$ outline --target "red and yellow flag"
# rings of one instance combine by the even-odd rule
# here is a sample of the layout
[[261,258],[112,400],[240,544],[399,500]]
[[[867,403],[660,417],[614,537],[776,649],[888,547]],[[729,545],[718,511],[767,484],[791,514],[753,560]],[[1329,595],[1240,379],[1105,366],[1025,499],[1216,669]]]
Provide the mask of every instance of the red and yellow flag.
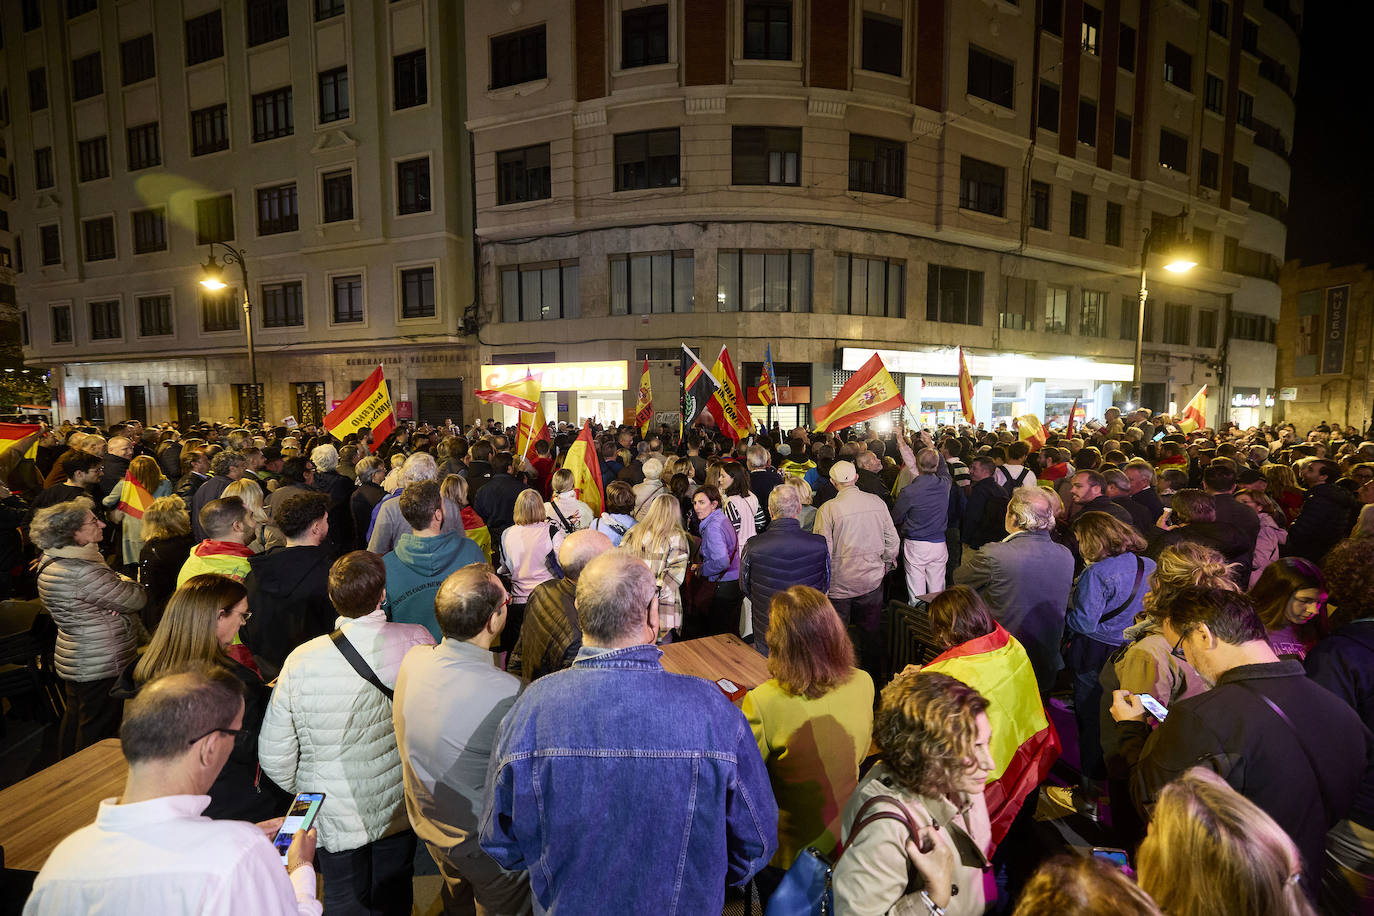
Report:
[[897,409],[903,405],[904,401],[895,382],[876,352],[844,385],[834,399],[814,411],[818,432],[834,431],[860,422],[871,417]]
[[540,440],[551,441],[551,439],[542,405],[542,398],[536,398],[535,410],[531,413],[522,411],[519,415],[519,424],[517,436],[517,449],[520,457],[527,457],[534,443]]
[[1032,451],[1037,451],[1045,445],[1048,435],[1038,417],[1031,415],[1024,415],[1017,418],[1019,439],[1027,443]]
[[572,474],[578,498],[587,504],[594,516],[599,516],[602,510],[602,494],[603,488],[600,470],[600,463],[592,437],[590,421],[586,421],[581,432],[568,451],[563,464]]
[[134,477],[132,471],[128,471],[122,482],[123,487],[117,509],[124,514],[137,519],[142,519],[146,510],[153,500],[152,496]]
[[35,447],[42,427],[38,424],[0,423],[0,485],[8,480],[9,475],[30,450]]
[[640,430],[641,436],[646,436],[653,417],[652,395],[648,361],[647,356],[644,361],[639,387],[636,411],[636,423]]
[[527,371],[526,377],[497,388],[473,391],[474,396],[481,400],[513,407],[520,411],[533,413],[535,411],[541,390],[540,381]]
[[1180,417],[1178,426],[1185,434],[1207,426],[1206,415],[1206,402],[1207,388],[1205,384],[1185,407]]
[[962,347],[960,347],[958,353],[959,365],[958,384],[960,395],[962,415],[966,423],[971,425],[975,424],[974,400],[974,386],[967,366]]
[[744,395],[726,347],[722,346],[716,362],[712,368],[712,375],[721,384],[706,407],[715,419],[719,429],[737,443],[753,433],[751,416],[745,401]]
[[374,441],[380,442],[395,429],[395,418],[382,367],[378,367],[333,410],[324,417],[323,424],[331,434],[339,438],[365,427],[372,429]]
[[1065,438],[1072,438],[1075,430],[1081,422],[1086,419],[1086,408],[1079,405],[1079,399],[1076,397],[1071,408],[1067,428],[1065,434]]
[[777,403],[778,399],[776,387],[776,376],[773,366],[770,343],[766,345],[766,351],[762,371],[757,390],[759,401],[765,405],[773,405]]

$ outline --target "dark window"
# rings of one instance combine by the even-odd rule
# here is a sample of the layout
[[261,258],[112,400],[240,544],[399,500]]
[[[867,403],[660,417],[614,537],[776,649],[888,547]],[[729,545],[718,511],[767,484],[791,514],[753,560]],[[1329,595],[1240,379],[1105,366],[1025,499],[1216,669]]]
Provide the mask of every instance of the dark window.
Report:
[[30,111],[34,112],[47,109],[49,103],[45,68],[39,67],[28,71],[29,103]]
[[85,258],[87,262],[112,259],[116,257],[114,222],[113,217],[102,217],[85,221],[83,225],[85,248]]
[[1161,165],[1181,173],[1187,173],[1188,144],[1188,138],[1184,136],[1162,128],[1160,135],[1160,144],[1159,161]]
[[927,320],[981,326],[983,303],[983,275],[981,271],[973,271],[932,264],[928,265],[927,309]]
[[103,77],[101,69],[101,57],[98,51],[72,61],[71,69],[72,75],[72,89],[73,99],[78,101],[98,95],[103,92]]
[[402,215],[429,211],[431,207],[430,176],[430,162],[427,156],[397,163],[397,183],[398,213]]
[[1252,54],[1258,55],[1258,40],[1259,24],[1248,18],[1243,18],[1242,23],[1241,43],[1243,50]]
[[667,63],[669,59],[668,49],[669,17],[667,4],[623,11],[621,21],[621,68],[626,69]]
[[1273,320],[1261,315],[1249,313],[1233,312],[1231,316],[1231,337],[1238,339],[1265,342],[1273,342],[1275,328]]
[[1070,199],[1069,224],[1069,235],[1078,238],[1087,238],[1088,232],[1088,196],[1078,192],[1072,192]]
[[961,156],[959,207],[998,216],[1004,216],[1005,168],[966,156]]
[[241,304],[238,291],[231,287],[223,290],[211,292],[203,289],[199,292],[202,317],[202,328],[204,332],[213,332],[236,331],[240,328],[239,314]]
[[235,237],[233,205],[232,195],[225,195],[196,201],[196,245],[204,245],[213,242],[232,241]]
[[333,276],[331,283],[333,319],[334,323],[347,323],[362,322],[364,318],[361,275]]
[[1053,84],[1042,81],[1039,84],[1039,91],[1037,121],[1039,128],[1055,132],[1059,132],[1060,110],[1060,92],[1059,87]]
[[1186,91],[1191,91],[1191,78],[1192,56],[1171,43],[1166,43],[1164,59],[1164,80]]
[[546,78],[547,73],[546,50],[546,29],[544,24],[524,31],[493,37],[490,42],[491,66],[491,88],[495,89]]
[[1233,162],[1232,191],[1232,196],[1238,200],[1250,202],[1252,194],[1252,190],[1250,182],[1248,165]]
[[1050,184],[1033,180],[1030,185],[1030,212],[1029,216],[1030,226],[1037,229],[1050,230],[1051,196]]
[[901,197],[904,193],[905,163],[905,146],[903,142],[861,135],[851,134],[849,154],[849,190]]
[[1238,103],[1236,123],[1247,128],[1252,127],[1254,98],[1248,93],[1241,91],[1238,94]]
[[353,194],[351,170],[346,169],[322,174],[322,193],[324,205],[324,222],[350,221],[354,218]]
[[73,332],[71,316],[71,306],[53,306],[51,310],[52,320],[52,335],[53,343],[71,343],[73,339]]
[[186,58],[187,67],[193,65],[222,57],[224,53],[221,10],[216,10],[185,22]]
[[896,318],[904,318],[905,288],[905,262],[897,259],[864,256],[842,253],[836,255],[834,284],[836,313]]
[[402,319],[434,317],[435,311],[434,267],[404,269],[400,273],[401,281]]
[[315,21],[321,21],[341,15],[345,12],[345,0],[315,0]]
[[289,86],[279,89],[257,94],[252,97],[253,120],[253,141],[258,142],[288,136],[294,133],[292,102],[292,88]]
[[1199,310],[1198,321],[1198,329],[1196,345],[1200,347],[1211,348],[1216,346],[1217,342],[1216,338],[1217,334],[1218,314],[1216,310]]
[[153,35],[149,34],[121,43],[121,63],[122,85],[131,85],[154,77],[156,73],[155,52]]
[[800,159],[802,143],[802,131],[798,128],[734,127],[732,133],[732,185],[800,185]]
[[992,55],[971,45],[968,54],[968,81],[967,90],[970,95],[985,99],[1006,108],[1014,108],[1014,65],[1009,61]]
[[1120,43],[1118,63],[1120,68],[1129,72],[1134,72],[1136,68],[1137,42],[1137,34],[1135,29],[1129,25],[1121,24],[1119,33]]
[[1198,263],[1204,267],[1212,267],[1211,255],[1213,235],[1211,231],[1195,227],[1193,231],[1193,247],[1198,256]]
[[51,146],[35,150],[35,188],[42,189],[53,187],[55,183],[53,167],[53,159]]
[[1211,0],[1209,8],[1209,30],[1223,37],[1228,37],[1230,29],[1230,8],[1228,3],[1223,0]]
[[42,23],[41,10],[41,0],[22,0],[22,11],[23,31],[27,32],[40,28]]
[[787,60],[792,59],[792,0],[745,0],[743,12],[744,34],[744,59]]
[[498,205],[545,199],[551,197],[550,145],[545,144],[497,152]]
[[138,211],[131,213],[134,253],[139,254],[167,250],[165,211],[162,207]]
[[755,250],[723,249],[718,251],[717,270],[717,309],[722,312],[745,311],[794,312],[807,313],[812,311],[812,252],[804,250]]
[[117,339],[121,336],[120,319],[120,302],[116,300],[110,300],[89,303],[90,325],[90,335],[92,340],[102,340]]
[[29,318],[26,310],[21,312],[20,316],[21,336],[21,346],[29,346],[31,342],[29,323]]
[[1136,340],[1139,313],[1139,299],[1135,296],[1123,296],[1121,300],[1121,316],[1119,336],[1121,340]]
[[1219,157],[1217,153],[1203,148],[1200,154],[1199,183],[1203,187],[1215,190],[1219,188]]
[[320,107],[320,122],[324,123],[348,118],[350,114],[348,67],[340,67],[318,74],[319,103]]
[[1090,5],[1084,3],[1081,33],[1081,42],[1083,51],[1097,56],[1100,52],[1102,21],[1102,11]]
[[1090,146],[1096,146],[1097,104],[1089,99],[1080,99],[1078,114],[1077,136],[1078,142]]
[[264,328],[301,327],[304,323],[302,295],[302,284],[298,281],[271,284],[264,284],[260,291],[262,303],[262,323]]
[[1190,345],[1190,338],[1191,310],[1189,305],[1166,303],[1165,308],[1163,336],[1162,343],[1176,345]]
[[1062,36],[1063,10],[1063,0],[1042,0],[1041,11],[1040,28],[1045,31],[1057,36]]
[[1083,289],[1080,296],[1079,331],[1080,336],[1089,337],[1102,337],[1104,333],[1107,296],[1103,292]]
[[427,103],[426,51],[421,49],[409,53],[398,55],[393,58],[394,95],[394,109],[399,110],[422,105]]
[[903,24],[901,20],[875,13],[865,12],[862,22],[862,69],[897,76],[902,76]]
[[293,182],[288,184],[258,189],[256,193],[258,235],[266,235],[294,231],[298,229],[297,185]]
[[1129,159],[1131,154],[1133,131],[1132,119],[1127,115],[1119,112],[1115,115],[1114,138],[1114,155]]
[[71,19],[98,8],[98,0],[67,0],[66,4],[67,10],[67,18]]
[[156,166],[161,164],[159,129],[158,122],[129,128],[127,132],[128,168],[133,171]]
[[1225,100],[1224,82],[1222,78],[1207,72],[1204,82],[1204,102],[1206,109],[1219,114],[1224,114]]
[[610,279],[610,306],[612,315],[691,312],[693,303],[694,257],[691,251],[677,252],[666,251],[615,256],[609,259]]
[[192,111],[191,115],[193,144],[192,155],[198,156],[229,148],[229,140],[227,128],[227,106],[222,104]]
[[247,0],[247,46],[252,47],[289,36],[289,20],[287,0]]
[[1120,204],[1109,201],[1106,205],[1106,218],[1105,243],[1110,246],[1121,247],[1122,241],[1123,208]]
[[675,128],[616,135],[614,140],[615,191],[679,186],[679,131]]
[[78,142],[78,150],[79,180],[85,182],[109,177],[108,148],[107,137],[98,137],[89,140]]
[[59,265],[62,260],[62,254],[59,227],[55,224],[40,227],[41,262],[43,266]]

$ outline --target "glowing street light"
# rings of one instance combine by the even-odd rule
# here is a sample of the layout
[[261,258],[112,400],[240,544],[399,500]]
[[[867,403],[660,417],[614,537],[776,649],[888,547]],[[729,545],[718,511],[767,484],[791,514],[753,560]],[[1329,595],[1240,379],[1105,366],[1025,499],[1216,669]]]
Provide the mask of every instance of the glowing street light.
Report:
[[[1147,283],[1148,258],[1151,247],[1151,230],[1148,226],[1144,231],[1141,252],[1141,267],[1132,392],[1132,404],[1138,405],[1142,403],[1142,356],[1144,324],[1148,294]],[[1195,254],[1189,245],[1170,241],[1166,246],[1162,244],[1164,259],[1163,268],[1175,274],[1186,273],[1198,264]],[[1186,210],[1175,219],[1180,220],[1186,215]],[[1127,409],[1135,409],[1129,405]]]
[[261,406],[259,400],[248,275],[243,252],[224,242],[211,242],[209,259],[201,266],[200,286],[209,291],[222,291],[229,286],[224,280],[224,268],[214,254],[214,246],[218,244],[225,249],[224,265],[238,263],[241,276],[243,295],[242,305],[244,317],[250,373],[249,405],[251,415],[250,419],[255,422],[261,420]]

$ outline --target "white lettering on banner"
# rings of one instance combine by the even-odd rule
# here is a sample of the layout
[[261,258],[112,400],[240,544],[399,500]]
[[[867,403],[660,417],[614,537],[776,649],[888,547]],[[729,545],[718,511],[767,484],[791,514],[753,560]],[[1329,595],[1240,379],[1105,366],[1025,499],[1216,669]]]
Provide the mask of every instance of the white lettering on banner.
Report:
[[495,365],[485,365],[481,367],[481,389],[494,389],[522,379],[529,373],[539,377],[543,391],[598,390],[628,390],[628,361],[622,361],[567,363]]

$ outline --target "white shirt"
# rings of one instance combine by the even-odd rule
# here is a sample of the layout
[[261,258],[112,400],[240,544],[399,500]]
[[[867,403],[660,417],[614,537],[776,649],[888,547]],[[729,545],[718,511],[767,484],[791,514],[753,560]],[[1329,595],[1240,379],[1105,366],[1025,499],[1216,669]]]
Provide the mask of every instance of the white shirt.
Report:
[[1005,485],[1014,481],[1025,469],[1025,476],[1020,485],[1023,488],[1035,490],[1038,486],[1038,480],[1035,474],[1022,465],[1007,463],[996,469],[994,478],[999,485]]
[[315,898],[315,871],[309,864],[298,868],[288,876],[275,849],[258,828],[246,822],[208,819],[200,815],[211,799],[203,795],[174,795],[121,806],[113,798],[102,801],[95,822],[64,838],[41,869],[24,909],[24,915],[89,913],[221,916],[292,914],[321,914],[321,905]]

